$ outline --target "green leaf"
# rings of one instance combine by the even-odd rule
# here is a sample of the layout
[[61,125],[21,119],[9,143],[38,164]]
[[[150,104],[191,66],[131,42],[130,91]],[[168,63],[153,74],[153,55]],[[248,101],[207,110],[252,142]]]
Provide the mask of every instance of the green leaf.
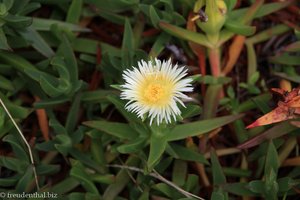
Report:
[[[69,91],[70,85],[68,81],[63,79],[59,80],[59,85],[54,85],[50,82],[52,82],[52,79],[48,77],[42,76],[40,76],[40,80],[39,80],[41,88],[43,89],[45,93],[49,95],[51,97],[57,97],[65,93],[68,93]],[[28,69],[26,72],[30,73],[29,72]]]
[[27,192],[28,190],[29,184],[28,184],[31,180],[33,176],[33,169],[32,165],[29,165],[23,176],[21,177],[16,186],[16,191],[20,192],[18,193]]
[[291,44],[288,45],[284,50],[284,51],[291,52],[296,52],[300,51],[300,41],[296,41],[298,42],[295,42]]
[[257,193],[254,192],[249,189],[248,183],[244,183],[238,182],[236,183],[227,183],[222,185],[222,188],[223,190],[236,195],[243,196],[257,196]]
[[[121,169],[118,173],[117,175],[114,183],[109,185],[104,192],[103,197],[103,199],[108,200],[115,200],[118,195],[126,186],[131,180],[128,174],[128,170],[126,169]],[[135,156],[130,156],[125,163],[126,166],[130,166],[134,167],[138,166],[139,162],[139,158],[138,158]],[[131,172],[130,172],[131,174],[133,173]]]
[[78,118],[80,111],[81,94],[79,92],[74,98],[71,107],[69,111],[65,125],[66,130],[71,136],[76,126],[78,122]]
[[152,58],[158,57],[161,52],[165,49],[165,47],[169,42],[171,38],[169,34],[163,32],[163,33],[160,34],[156,39],[153,45],[149,54],[149,57],[154,57]]
[[107,97],[109,95],[114,93],[118,93],[116,91],[112,90],[102,89],[98,89],[100,90],[88,91],[83,92],[81,97],[81,101],[88,103],[93,103],[104,102],[108,102]]
[[269,175],[272,169],[273,171],[276,175],[279,167],[279,163],[277,151],[271,139],[269,142],[266,158],[265,165],[265,173],[268,177],[268,173]]
[[293,126],[288,122],[284,122],[276,125],[262,133],[258,135],[257,135],[250,139],[239,145],[238,144],[238,148],[243,149],[250,148],[259,144],[266,140],[274,139],[280,137],[293,131],[297,129],[297,127]]
[[286,53],[284,53],[284,54],[272,57],[269,58],[270,62],[278,64],[295,65],[299,65],[300,61],[300,56],[296,55],[290,55]]
[[73,85],[76,85],[78,81],[78,67],[75,55],[74,54],[73,50],[69,41],[66,36],[66,35],[63,34],[62,37],[62,43],[60,47],[62,54],[65,59],[66,67],[69,72],[70,76],[70,80]]
[[113,184],[115,181],[115,176],[111,174],[107,174],[103,175],[95,174],[97,175],[92,175],[91,177],[94,182],[102,183],[107,184]]
[[98,121],[87,121],[82,123],[85,125],[96,129],[122,139],[127,139],[131,140],[135,139],[138,135],[138,133],[127,124],[123,123],[114,122]]
[[61,168],[60,165],[51,165],[45,164],[41,164],[37,166],[36,169],[37,173],[39,176],[44,175],[46,175],[55,174],[59,172]]
[[62,182],[57,183],[49,188],[50,191],[56,193],[60,195],[67,193],[71,191],[79,185],[80,185],[80,182],[76,179],[73,177],[67,176],[69,177],[67,177],[61,181]]
[[145,137],[139,136],[141,137],[137,137],[137,138],[132,140],[125,144],[119,146],[117,149],[119,152],[124,154],[129,153],[135,153],[141,151],[142,151],[142,149],[145,145],[148,138],[146,137]]
[[2,28],[0,28],[0,49],[7,50],[11,50],[11,49],[7,41],[6,35],[5,34]]
[[77,1],[72,1],[67,14],[66,21],[67,22],[71,23],[78,24],[80,17],[82,8],[82,4],[83,4],[82,0],[75,0]]
[[276,171],[275,173],[273,169],[269,170],[271,171],[267,175],[265,171],[266,176],[264,188],[265,188],[264,194],[265,192],[265,198],[268,199],[273,200],[277,200],[278,198],[277,194],[278,192],[278,184],[276,178],[277,180],[277,176]]
[[20,35],[31,44],[34,49],[35,49],[43,55],[48,58],[52,57],[55,53],[47,43],[35,29],[31,27],[29,27],[21,31],[19,31]]
[[[37,2],[30,2],[18,13],[21,15],[28,15],[32,12],[40,8],[41,6],[41,4]],[[7,0],[9,1],[11,0]]]
[[226,178],[223,172],[222,167],[219,162],[218,159],[217,155],[216,155],[215,151],[211,151],[211,163],[212,167],[213,183],[216,185],[220,185],[226,183]]
[[66,66],[66,63],[65,63],[63,58],[61,57],[56,56],[52,58],[50,63],[57,71],[61,79],[70,80],[70,74]]
[[159,23],[159,27],[168,33],[177,37],[194,42],[196,43],[210,48],[212,46],[208,41],[208,40],[205,35],[187,30],[183,28],[172,25],[162,21]]
[[258,80],[260,76],[260,73],[257,71],[251,75],[248,81],[249,84],[254,85],[255,85]]
[[[255,18],[260,18],[267,15],[277,11],[291,4],[293,2],[289,1],[284,1],[286,2],[267,3],[262,5],[255,14],[254,17]],[[249,8],[244,8],[240,9],[234,10],[228,14],[231,19],[238,19],[243,15],[246,13]]]
[[225,199],[224,195],[220,192],[219,191],[215,191],[212,193],[211,200],[225,200]]
[[13,84],[12,81],[11,81],[3,76],[0,75],[0,88],[4,89],[5,90],[14,91],[15,89]]
[[172,178],[172,182],[179,186],[183,186],[186,181],[187,172],[187,162],[185,161],[179,160],[175,160],[174,164],[173,165]]
[[194,174],[188,174],[187,180],[184,186],[184,188],[188,191],[192,191],[196,188],[198,187],[199,180],[199,176]]
[[25,28],[31,25],[32,21],[32,18],[31,17],[19,16],[9,14],[2,18],[7,22],[6,24],[16,29],[20,29]]
[[120,96],[107,96],[107,99],[115,105],[119,112],[121,112],[124,117],[126,118],[128,122],[135,122],[140,123],[141,121],[136,115],[136,114],[129,112],[126,110],[125,109],[125,102],[118,97]]
[[226,84],[230,83],[232,79],[229,77],[215,77],[211,75],[207,75],[203,76],[199,76],[195,78],[195,81],[197,81],[201,83],[212,85],[222,84]]
[[[168,197],[170,197],[167,199],[176,199],[176,200],[181,198],[182,197],[184,196],[176,190],[172,187],[171,187],[168,185],[164,183],[159,183],[157,184],[151,187],[154,187],[152,188],[162,193]],[[193,198],[192,200],[194,200]]]
[[131,67],[133,63],[132,64],[133,53],[135,45],[135,40],[132,29],[130,23],[129,19],[126,19],[125,23],[125,27],[123,39],[122,46],[122,50],[121,54],[122,58],[122,62],[123,66],[121,67]]
[[279,189],[279,191],[280,193],[287,192],[297,185],[299,185],[299,180],[293,180],[292,178],[288,177],[282,177],[284,178],[279,178],[277,181]]
[[159,133],[155,133],[155,134],[152,133],[150,137],[150,149],[149,156],[147,162],[147,167],[150,172],[157,163],[161,157],[165,150],[167,143],[167,141],[164,135],[159,135]]
[[158,24],[160,20],[160,18],[154,7],[155,6],[150,5],[149,8],[150,19],[152,23],[155,28],[158,28]]
[[294,75],[294,76],[286,74],[287,73],[275,72],[273,74],[284,79],[297,83],[300,83],[300,76],[298,76]]
[[239,115],[233,115],[222,117],[214,118],[212,119],[193,122],[186,124],[178,125],[173,128],[167,136],[166,135],[168,141],[173,141],[183,139],[187,137],[190,137],[199,135],[204,134],[217,128],[221,127],[238,119],[242,117],[243,115],[241,114]]
[[[0,127],[1,133],[5,127],[4,127],[6,119],[6,115],[7,115],[3,107],[0,107]],[[1,139],[2,137],[2,135],[0,134]]]
[[99,195],[98,189],[97,188],[92,181],[89,176],[86,172],[84,166],[78,161],[74,161],[72,168],[70,172],[70,176],[71,176],[77,179],[85,189],[88,192]]
[[69,23],[57,20],[50,19],[34,18],[32,20],[32,26],[35,30],[40,31],[50,31],[51,26],[54,25],[58,25],[59,27],[63,27],[68,29],[72,31],[79,32],[90,32],[90,29],[85,28],[81,27],[78,25],[76,25]]
[[177,155],[179,157],[176,157],[176,158],[188,161],[194,161],[200,163],[202,163],[208,165],[209,163],[204,156],[204,155],[197,152],[191,149],[184,147],[180,145],[174,144],[170,144],[170,145],[172,149]]
[[5,16],[7,13],[9,9],[10,8],[7,8],[6,4],[1,2],[0,5],[0,16]]
[[84,200],[82,199],[92,200],[101,199],[101,196],[99,195],[87,192],[83,193],[77,192],[73,192],[69,194],[66,197],[71,200]]
[[263,181],[259,180],[253,180],[255,181],[251,181],[248,185],[249,189],[253,192],[259,194],[263,194],[264,192],[264,185]]
[[262,99],[256,98],[254,99],[252,99],[254,103],[255,103],[258,109],[259,109],[265,114],[271,111],[271,109],[269,105],[268,106],[268,102],[263,101]]
[[10,10],[11,13],[15,14],[19,14],[29,2],[29,0],[19,0],[17,4],[16,2],[10,3],[6,2],[6,5],[10,4],[9,8],[10,7],[11,7]]
[[60,134],[55,137],[55,141],[58,142],[54,145],[55,147],[61,154],[66,155],[67,155],[70,150],[71,150],[72,146],[72,141],[70,137],[66,135]]
[[181,115],[182,118],[184,119],[196,116],[201,114],[202,112],[202,108],[200,106],[196,105],[189,104],[185,106],[187,107],[183,109]]
[[51,98],[42,100],[38,102],[35,102],[34,105],[35,108],[46,108],[57,106],[57,105],[65,103],[71,99],[68,97],[64,97],[60,96],[60,97]]
[[6,135],[3,139],[3,141],[8,142],[12,147],[15,155],[20,159],[29,163],[29,159],[28,154],[24,149],[24,146],[21,145],[19,140],[14,136],[16,135]]
[[225,4],[226,2],[227,9],[231,11],[235,6],[237,2],[237,0],[224,0]]
[[21,178],[20,174],[18,174],[12,177],[6,178],[8,177],[4,178],[0,178],[0,186],[5,187],[15,186],[20,179]]
[[36,70],[35,66],[34,66],[29,62],[25,59],[20,56],[19,56],[16,54],[11,53],[7,52],[1,51],[0,56],[1,61],[7,64],[9,64],[13,67],[22,72],[24,72],[26,68],[27,69]]
[[100,42],[95,40],[84,38],[75,38],[72,45],[73,45],[74,50],[79,52],[92,54],[95,55],[99,46],[100,45],[103,54],[108,53],[113,56],[114,55],[119,55],[121,54],[121,50],[116,48],[111,45],[103,43]]
[[0,156],[0,166],[2,166],[17,172],[22,173],[25,171],[28,166],[28,162],[23,160],[18,159],[10,157]]
[[254,26],[252,26],[244,25],[240,23],[233,20],[226,20],[225,27],[229,30],[237,34],[247,36],[253,35],[256,31],[256,27]]

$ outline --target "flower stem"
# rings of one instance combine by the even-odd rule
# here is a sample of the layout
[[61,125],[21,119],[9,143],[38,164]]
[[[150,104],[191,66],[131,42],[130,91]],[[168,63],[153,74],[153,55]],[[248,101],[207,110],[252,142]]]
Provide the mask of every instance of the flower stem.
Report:
[[216,77],[220,76],[221,72],[220,67],[221,69],[220,60],[220,52],[219,48],[214,48],[209,50],[209,59],[211,70],[212,75]]

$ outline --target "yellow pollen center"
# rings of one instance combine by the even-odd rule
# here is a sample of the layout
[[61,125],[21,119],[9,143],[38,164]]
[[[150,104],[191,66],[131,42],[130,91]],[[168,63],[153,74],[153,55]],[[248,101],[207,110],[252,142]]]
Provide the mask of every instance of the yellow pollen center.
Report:
[[159,84],[155,83],[150,83],[146,89],[145,88],[144,95],[145,99],[150,103],[156,103],[164,98],[165,94],[165,90],[163,86]]

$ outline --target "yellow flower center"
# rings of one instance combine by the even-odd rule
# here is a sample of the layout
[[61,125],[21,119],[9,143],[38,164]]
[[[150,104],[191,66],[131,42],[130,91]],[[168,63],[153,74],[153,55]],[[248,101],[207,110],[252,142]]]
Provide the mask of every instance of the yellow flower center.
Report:
[[150,103],[156,103],[163,99],[165,95],[165,88],[160,84],[154,83],[150,83],[146,89],[145,90],[144,94],[145,100],[149,102]]
[[139,101],[145,105],[158,107],[162,107],[167,105],[169,104],[173,94],[174,82],[173,82],[169,79],[163,75],[159,74],[149,74],[149,75],[145,77],[144,81],[140,83],[138,91],[139,95]]

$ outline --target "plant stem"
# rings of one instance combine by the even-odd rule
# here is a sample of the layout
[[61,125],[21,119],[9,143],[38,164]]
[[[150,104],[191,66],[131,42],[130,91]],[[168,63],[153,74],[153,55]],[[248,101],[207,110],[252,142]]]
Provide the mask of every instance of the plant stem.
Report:
[[211,70],[212,75],[215,77],[216,77],[220,76],[221,72],[220,67],[221,66],[220,63],[220,49],[218,48],[214,48],[209,50],[209,59]]
[[23,134],[22,132],[15,121],[11,115],[9,111],[5,105],[1,98],[0,99],[0,103],[9,117],[12,122],[20,135],[26,146],[28,150],[29,155],[32,166],[34,177],[36,184],[37,189],[38,191],[40,190],[38,180],[35,164],[33,157],[33,154],[30,146]]
[[[168,180],[159,174],[159,173],[154,170],[152,171],[155,171],[146,175],[148,175],[157,179],[172,187],[188,198],[192,198],[192,197],[200,200],[204,200],[204,199],[189,192],[184,190],[172,182]],[[139,172],[144,174],[144,170],[141,169],[136,167],[123,165],[111,164],[113,165],[106,165],[109,167],[113,167],[117,168],[126,169],[133,171]]]

